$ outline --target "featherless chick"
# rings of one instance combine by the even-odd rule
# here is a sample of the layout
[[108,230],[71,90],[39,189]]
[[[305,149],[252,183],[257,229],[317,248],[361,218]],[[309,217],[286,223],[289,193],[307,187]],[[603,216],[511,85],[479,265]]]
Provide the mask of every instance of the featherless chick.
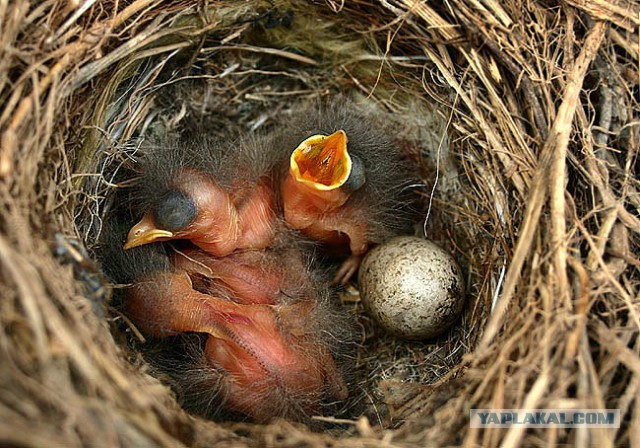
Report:
[[271,245],[276,231],[276,193],[273,186],[273,169],[280,157],[266,138],[257,137],[237,138],[225,143],[196,134],[192,137],[148,145],[143,148],[144,154],[140,169],[141,173],[136,185],[136,192],[132,200],[142,217],[130,230],[124,248],[128,249],[153,242],[186,239],[208,253],[222,257],[236,250],[265,248]]
[[406,158],[400,138],[394,135],[392,126],[384,121],[384,115],[362,110],[345,98],[339,97],[325,102],[295,110],[293,119],[290,124],[279,129],[277,141],[291,149],[288,160],[284,163],[280,190],[285,221],[293,229],[299,230],[309,237],[349,256],[336,275],[336,282],[345,283],[355,272],[362,257],[372,245],[404,232],[412,220],[407,205],[410,200],[407,188],[417,180],[417,172]]

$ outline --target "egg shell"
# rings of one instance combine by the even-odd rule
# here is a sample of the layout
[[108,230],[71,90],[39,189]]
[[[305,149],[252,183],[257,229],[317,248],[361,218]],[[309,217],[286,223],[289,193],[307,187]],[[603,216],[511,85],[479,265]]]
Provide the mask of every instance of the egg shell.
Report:
[[412,340],[431,338],[441,334],[452,326],[462,310],[464,299],[464,284],[460,268],[452,256],[431,241],[416,237],[404,236],[394,238],[370,251],[361,264],[358,277],[361,299],[366,311],[383,329],[396,336]]

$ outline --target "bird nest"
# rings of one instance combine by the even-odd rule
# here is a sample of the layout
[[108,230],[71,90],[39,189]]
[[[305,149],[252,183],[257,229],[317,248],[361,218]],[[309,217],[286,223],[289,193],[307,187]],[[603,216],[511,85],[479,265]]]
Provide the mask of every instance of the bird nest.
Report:
[[[640,436],[640,294],[638,153],[640,144],[638,5],[628,0],[569,1],[558,3],[449,1],[441,5],[417,1],[308,2],[84,1],[53,0],[40,3],[17,2],[0,4],[0,98],[0,174],[2,291],[0,345],[0,442],[18,446],[211,446],[326,446],[487,445],[628,444]],[[360,402],[357,413],[322,417],[318,427],[277,419],[267,424],[207,420],[184,412],[174,394],[127,343],[135,331],[111,304],[111,290],[93,256],[109,199],[118,187],[118,172],[137,151],[136,142],[153,132],[180,129],[185,119],[207,120],[213,134],[248,133],[273,126],[295,103],[340,93],[384,112],[415,157],[423,182],[414,188],[424,207],[415,229],[453,253],[465,272],[467,302],[462,318],[452,330],[433,341],[406,343],[382,334],[362,312],[356,283],[341,293],[342,307],[357,316],[362,328],[354,381]],[[469,429],[469,410],[473,408],[619,408],[623,421],[619,429]]]

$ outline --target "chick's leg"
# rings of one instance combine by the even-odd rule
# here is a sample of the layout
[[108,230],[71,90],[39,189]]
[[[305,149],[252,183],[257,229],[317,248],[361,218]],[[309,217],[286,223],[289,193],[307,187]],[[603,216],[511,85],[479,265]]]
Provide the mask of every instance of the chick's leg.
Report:
[[186,270],[196,284],[199,290],[212,294],[224,292],[231,295],[235,302],[246,304],[259,304],[274,305],[280,292],[282,280],[282,273],[269,266],[264,266],[259,254],[245,253],[233,254],[223,258],[217,258],[198,250],[186,250],[176,253],[172,258],[173,264],[176,268]]
[[330,246],[338,247],[343,245],[348,246],[350,253],[348,257],[342,264],[336,273],[333,280],[333,284],[346,284],[353,276],[357,271],[363,258],[367,251],[369,246],[368,242],[367,227],[362,221],[362,217],[354,216],[349,213],[329,213],[320,215],[305,228],[300,230],[313,239],[325,242]]
[[176,273],[166,272],[148,276],[142,279],[127,291],[127,297],[124,307],[125,313],[145,336],[160,338],[175,335],[182,332],[206,332],[209,326],[205,305],[209,297],[199,293],[193,289],[191,281],[186,273]]

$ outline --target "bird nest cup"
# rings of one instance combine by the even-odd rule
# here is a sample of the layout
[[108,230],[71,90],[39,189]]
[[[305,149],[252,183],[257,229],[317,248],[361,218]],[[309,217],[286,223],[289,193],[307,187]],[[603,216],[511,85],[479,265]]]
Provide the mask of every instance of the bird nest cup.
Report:
[[[371,446],[626,445],[638,440],[640,377],[639,141],[639,5],[625,0],[565,3],[374,1],[352,2],[61,1],[0,4],[0,185],[1,221],[0,442],[15,446]],[[619,409],[620,425],[546,428],[521,425],[474,427],[472,409]]]

